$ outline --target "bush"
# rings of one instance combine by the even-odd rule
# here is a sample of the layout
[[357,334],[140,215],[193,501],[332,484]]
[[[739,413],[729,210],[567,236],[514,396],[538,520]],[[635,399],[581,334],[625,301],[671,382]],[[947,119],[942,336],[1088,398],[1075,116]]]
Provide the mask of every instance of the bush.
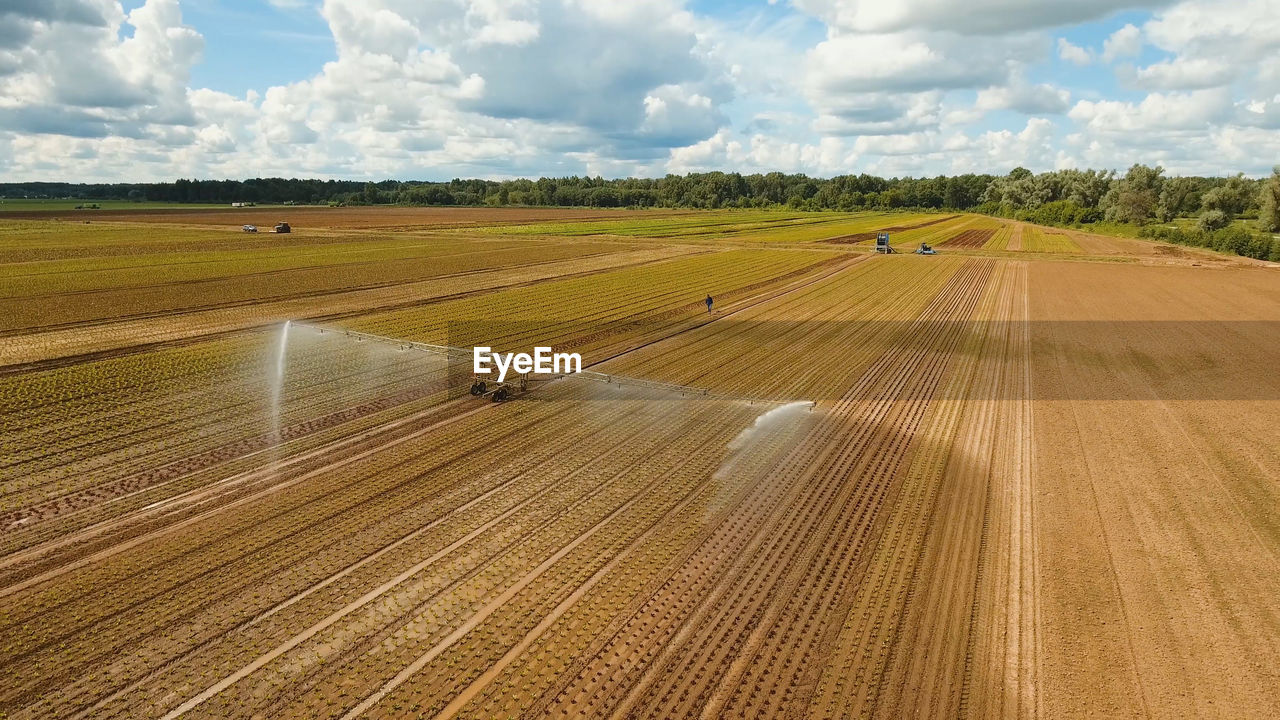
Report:
[[1243,256],[1247,255],[1253,236],[1247,229],[1239,226],[1233,226],[1216,231],[1211,234],[1211,247],[1222,252],[1227,252]]
[[1226,227],[1230,224],[1230,217],[1224,212],[1220,210],[1208,210],[1201,214],[1197,222],[1197,226],[1203,231],[1210,232],[1222,229]]
[[1255,233],[1244,227],[1237,225],[1210,231],[1206,231],[1199,228],[1184,229],[1164,226],[1151,226],[1142,228],[1139,232],[1140,237],[1176,244],[1208,248],[1226,253],[1231,253],[1257,259],[1280,261],[1280,242],[1267,235]]

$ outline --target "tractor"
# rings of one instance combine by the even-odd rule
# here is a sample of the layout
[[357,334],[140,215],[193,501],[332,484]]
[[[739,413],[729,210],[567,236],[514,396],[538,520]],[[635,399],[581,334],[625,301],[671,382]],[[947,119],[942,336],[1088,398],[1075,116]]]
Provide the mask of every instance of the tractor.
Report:
[[494,382],[492,389],[488,382],[478,376],[473,376],[473,382],[470,388],[470,394],[477,397],[489,395],[492,402],[497,403],[505,402],[519,393],[525,393],[528,389],[528,373],[521,373],[515,381]]

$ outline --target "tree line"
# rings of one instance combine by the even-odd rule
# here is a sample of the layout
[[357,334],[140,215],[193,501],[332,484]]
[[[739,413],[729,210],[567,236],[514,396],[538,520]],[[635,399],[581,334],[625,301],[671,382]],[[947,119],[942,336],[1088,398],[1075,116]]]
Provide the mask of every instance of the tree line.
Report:
[[456,179],[444,182],[396,181],[369,182],[270,178],[243,180],[178,180],[173,182],[128,184],[0,183],[0,197],[16,198],[25,197],[196,203],[228,203],[232,202],[371,205],[376,204],[488,206],[661,207],[674,208],[763,208],[780,206],[808,210],[852,210],[868,208],[936,208],[967,209],[975,207],[994,176],[973,174],[951,177],[886,179],[865,174],[822,179],[796,174],[773,173],[748,175],[714,172],[652,179],[577,177],[502,180]]
[[[649,179],[631,178],[574,177],[505,180],[457,179],[441,182],[387,180],[380,182],[271,178],[240,180],[179,179],[173,182],[98,184],[40,183],[0,183],[0,197],[34,197],[228,204],[234,202],[363,205],[540,206],[702,208],[787,208],[801,210],[927,209],[973,211],[1049,225],[1078,226],[1105,221],[1143,226],[1196,217],[1194,226],[1150,228],[1144,234],[1162,234],[1171,241],[1212,246],[1226,241],[1214,233],[1233,232],[1239,237],[1225,244],[1236,248],[1244,235],[1280,232],[1280,166],[1270,178],[1167,176],[1161,167],[1135,164],[1122,175],[1112,171],[1066,169],[1036,174],[1020,166],[1006,175],[966,174],[956,176],[883,178],[866,174],[820,178],[776,172],[757,174],[708,172]],[[1264,243],[1255,237],[1251,255]]]

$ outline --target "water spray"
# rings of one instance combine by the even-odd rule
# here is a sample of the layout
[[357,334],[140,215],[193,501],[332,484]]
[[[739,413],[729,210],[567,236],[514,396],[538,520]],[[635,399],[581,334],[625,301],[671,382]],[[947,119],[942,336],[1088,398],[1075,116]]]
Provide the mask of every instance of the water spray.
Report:
[[764,434],[790,428],[812,411],[817,404],[812,401],[795,401],[779,405],[757,416],[752,424],[740,431],[727,445],[727,454],[713,475],[715,480],[723,480],[736,470],[749,453],[752,447]]
[[[700,396],[706,398],[742,402],[752,405],[771,406],[778,408],[795,405],[813,409],[817,404],[811,401],[776,400],[714,391],[708,388],[664,382],[583,369],[570,375],[557,374],[529,379],[548,380],[559,380],[566,377],[574,377],[620,387],[626,386],[674,392],[682,396]],[[347,329],[335,330],[359,342],[368,341],[392,345],[403,350],[415,350],[448,357],[457,360],[472,360],[475,349],[433,344],[383,336]],[[286,323],[286,332],[290,324],[324,333],[325,327],[301,323]]]
[[282,327],[279,338],[276,359],[275,371],[272,378],[270,403],[271,425],[272,432],[278,443],[281,426],[281,407],[282,395],[285,373],[289,334],[291,326],[291,321],[286,321]]
[[803,410],[812,411],[815,405],[813,401],[793,401],[773,408],[757,416],[752,425],[740,432],[728,445],[729,451],[736,451],[749,443],[762,432],[766,432],[784,423]]

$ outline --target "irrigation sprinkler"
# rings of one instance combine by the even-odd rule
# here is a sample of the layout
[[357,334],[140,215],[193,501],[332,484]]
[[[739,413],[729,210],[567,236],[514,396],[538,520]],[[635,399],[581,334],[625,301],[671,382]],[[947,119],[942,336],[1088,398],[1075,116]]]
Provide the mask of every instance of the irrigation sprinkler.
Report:
[[[620,387],[625,386],[667,391],[683,397],[690,395],[748,403],[749,405],[782,406],[802,402],[808,402],[811,412],[817,404],[812,401],[775,400],[734,394],[714,392],[709,388],[672,383],[587,370],[571,374],[575,377]],[[473,350],[465,348],[419,342],[376,335],[344,328],[343,334],[360,342],[367,341],[391,344],[407,349],[417,350],[456,359],[472,358]],[[472,379],[472,395],[488,396],[498,402],[511,398],[528,390],[532,380],[552,381],[566,378],[566,374],[558,373],[543,377],[536,377],[531,373],[525,373],[515,381],[495,383],[492,387],[478,378]],[[294,327],[315,329],[324,332],[323,326],[292,322]],[[482,384],[485,389],[476,392]]]

